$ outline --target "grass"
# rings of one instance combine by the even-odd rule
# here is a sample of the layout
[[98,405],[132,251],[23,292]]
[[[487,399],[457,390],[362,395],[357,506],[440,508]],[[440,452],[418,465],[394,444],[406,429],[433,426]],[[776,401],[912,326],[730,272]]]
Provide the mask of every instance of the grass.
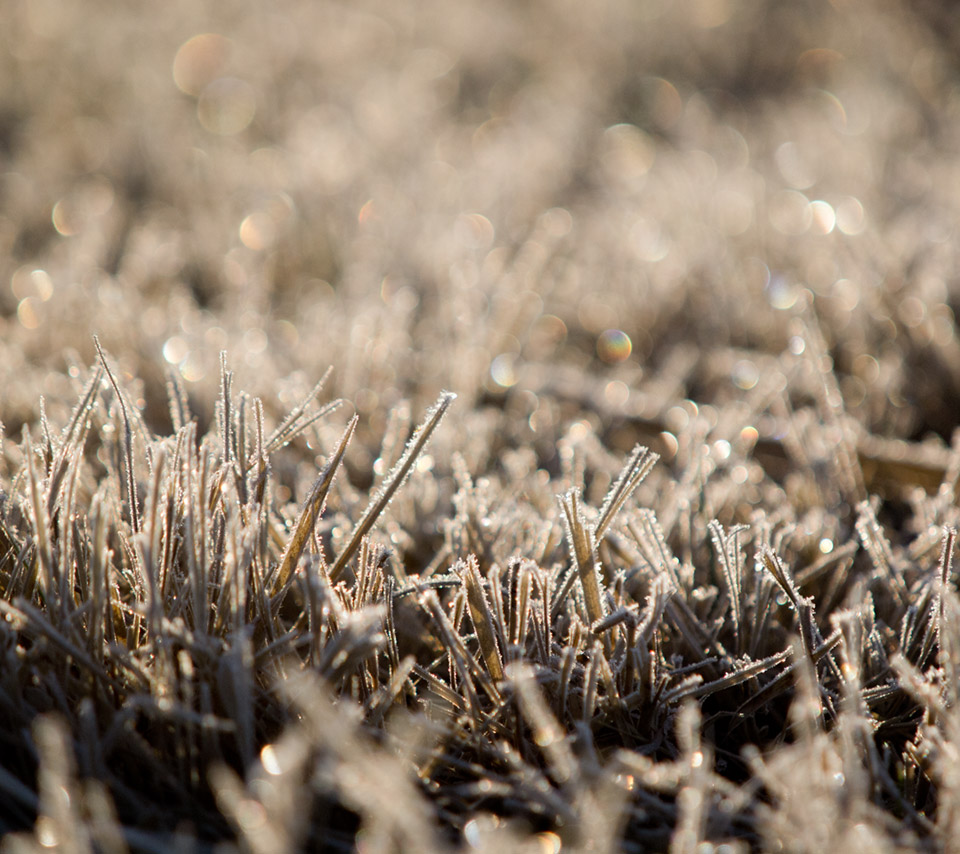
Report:
[[955,187],[960,98],[956,28],[945,4],[719,2],[354,3],[180,4],[145,12],[92,3],[12,3],[0,42],[0,560],[0,849],[7,851],[583,851],[937,851],[950,847],[960,815],[960,602],[954,569],[960,470]]

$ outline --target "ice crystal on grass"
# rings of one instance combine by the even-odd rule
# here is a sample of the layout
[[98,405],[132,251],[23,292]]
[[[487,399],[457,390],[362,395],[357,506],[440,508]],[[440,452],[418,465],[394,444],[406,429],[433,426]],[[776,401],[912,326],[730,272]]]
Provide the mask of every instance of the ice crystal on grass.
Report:
[[960,617],[954,568],[960,471],[957,245],[958,23],[949,3],[602,0],[592,3],[396,3],[162,4],[150,14],[101,1],[12,2],[0,28],[0,611],[0,832],[3,851],[676,851],[932,851],[950,848],[960,828]]
[[[263,408],[244,405],[224,368],[219,419],[203,437],[190,422],[168,437],[147,437],[148,455],[115,448],[112,402],[125,393],[100,357],[58,442],[38,449],[25,429],[18,473],[7,499],[2,611],[6,661],[2,706],[18,731],[38,720],[33,750],[15,749],[0,781],[16,815],[36,813],[35,838],[42,846],[81,825],[83,838],[147,848],[172,842],[148,817],[160,805],[201,840],[233,833],[248,850],[289,850],[324,838],[336,849],[352,842],[443,851],[446,832],[472,830],[477,811],[547,830],[573,850],[611,850],[641,839],[679,851],[800,834],[795,767],[811,766],[803,796],[827,809],[851,845],[898,845],[935,836],[952,813],[948,765],[953,752],[955,601],[952,573],[953,529],[943,534],[939,560],[920,567],[887,539],[872,505],[861,503],[847,527],[853,551],[841,542],[837,558],[802,558],[789,527],[774,529],[762,513],[728,528],[714,519],[687,529],[689,560],[680,560],[653,508],[631,506],[655,458],[639,446],[628,456],[596,514],[573,488],[561,493],[549,524],[563,526],[567,539],[498,564],[491,550],[455,552],[482,543],[491,508],[457,458],[459,488],[446,505],[463,537],[436,541],[449,555],[429,573],[396,576],[378,520],[416,499],[418,478],[399,491],[453,398],[442,395],[370,498],[334,564],[321,524],[334,497],[337,515],[354,515],[334,487],[360,419],[354,415],[331,447],[298,511],[275,501],[273,456],[287,452],[264,439]],[[121,465],[106,467],[98,487],[90,491],[100,446],[119,450]],[[77,777],[90,789],[88,812],[73,812],[79,794],[57,801]],[[523,519],[523,497],[500,492],[501,511]],[[54,737],[67,740],[56,754],[76,758],[76,769],[43,747]],[[868,574],[849,578],[846,554],[863,561]],[[389,734],[408,726],[416,741],[401,748]],[[34,796],[28,776],[38,760],[41,787]],[[307,402],[293,420],[314,421]],[[842,596],[822,582],[833,571]],[[867,588],[878,588],[882,618]]]

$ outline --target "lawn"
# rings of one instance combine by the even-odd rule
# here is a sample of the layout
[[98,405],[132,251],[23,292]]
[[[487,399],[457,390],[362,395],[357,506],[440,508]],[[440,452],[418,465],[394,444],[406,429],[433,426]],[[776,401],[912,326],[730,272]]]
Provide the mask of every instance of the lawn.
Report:
[[18,852],[560,852],[903,852],[948,850],[960,831],[960,601],[953,564],[960,513],[960,263],[960,21],[949,2],[878,0],[529,0],[108,3],[104,0],[0,0],[0,852]]

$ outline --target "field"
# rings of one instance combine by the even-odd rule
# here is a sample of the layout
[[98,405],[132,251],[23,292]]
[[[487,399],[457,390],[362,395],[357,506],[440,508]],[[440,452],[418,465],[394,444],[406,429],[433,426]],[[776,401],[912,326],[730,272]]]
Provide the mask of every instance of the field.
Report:
[[953,561],[960,514],[960,265],[960,16],[939,0],[529,0],[108,3],[104,0],[0,0],[0,852],[17,852],[561,852],[901,852],[949,850],[960,833],[960,601]]

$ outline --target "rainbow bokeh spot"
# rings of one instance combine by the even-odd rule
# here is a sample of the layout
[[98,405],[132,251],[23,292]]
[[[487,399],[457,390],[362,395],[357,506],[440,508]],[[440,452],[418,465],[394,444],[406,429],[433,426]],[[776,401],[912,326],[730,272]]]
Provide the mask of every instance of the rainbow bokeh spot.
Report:
[[598,335],[597,346],[598,356],[607,363],[617,363],[626,360],[632,352],[632,343],[630,337],[624,332],[618,329],[609,329]]

